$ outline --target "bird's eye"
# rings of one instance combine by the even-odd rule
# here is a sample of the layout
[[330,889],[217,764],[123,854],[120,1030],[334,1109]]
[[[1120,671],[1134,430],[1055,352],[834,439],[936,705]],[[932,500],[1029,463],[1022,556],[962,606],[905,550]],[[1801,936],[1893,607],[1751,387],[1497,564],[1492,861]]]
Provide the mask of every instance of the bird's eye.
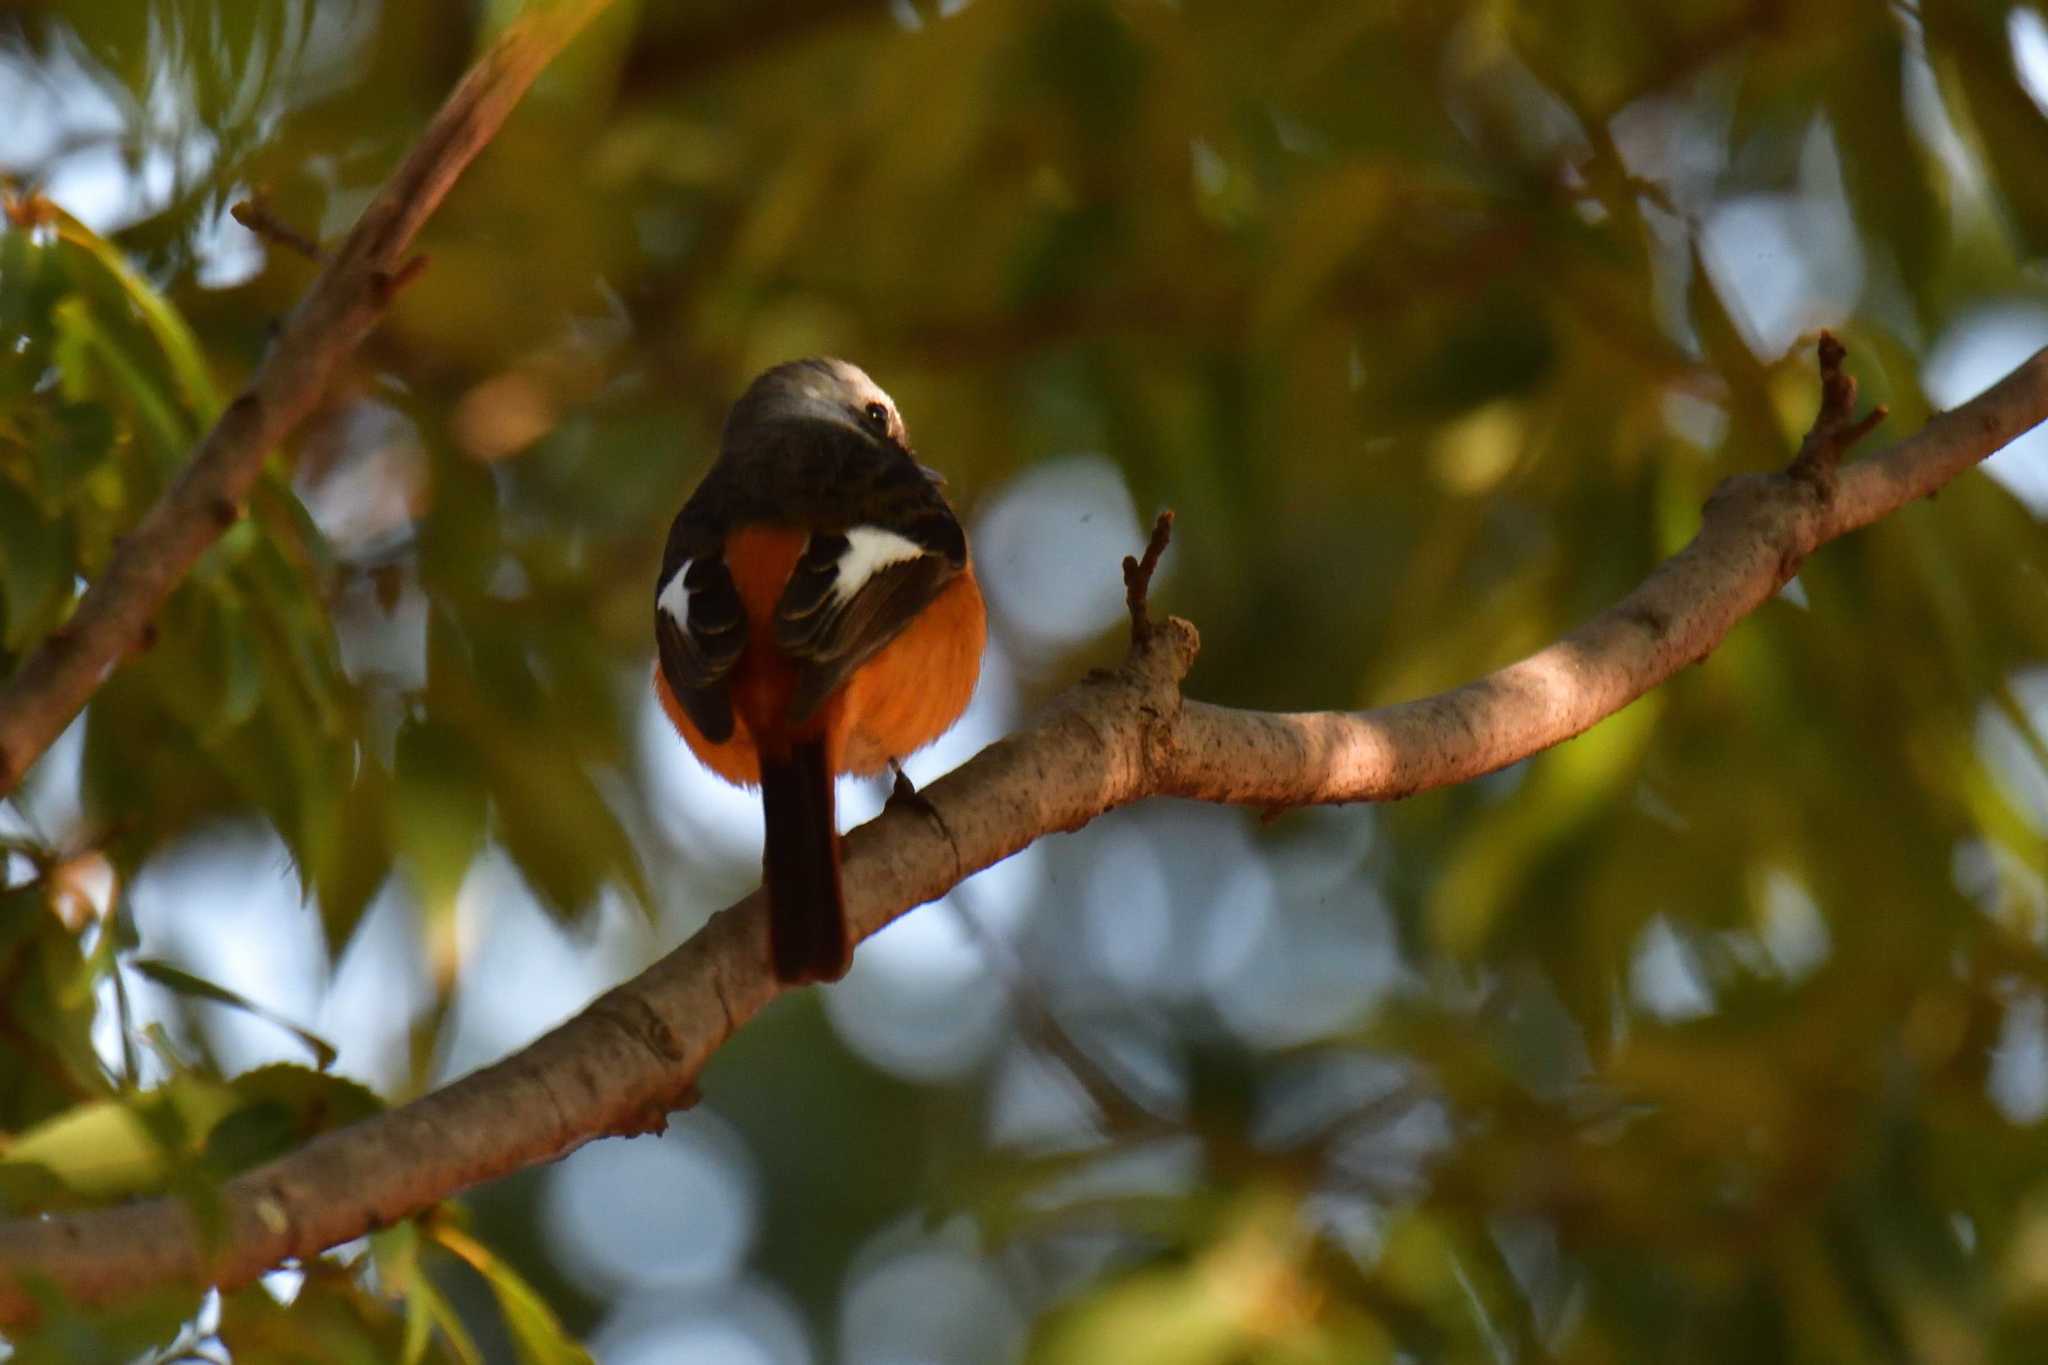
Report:
[[863,417],[868,426],[880,435],[887,435],[890,427],[890,414],[888,408],[880,402],[870,402],[863,409]]

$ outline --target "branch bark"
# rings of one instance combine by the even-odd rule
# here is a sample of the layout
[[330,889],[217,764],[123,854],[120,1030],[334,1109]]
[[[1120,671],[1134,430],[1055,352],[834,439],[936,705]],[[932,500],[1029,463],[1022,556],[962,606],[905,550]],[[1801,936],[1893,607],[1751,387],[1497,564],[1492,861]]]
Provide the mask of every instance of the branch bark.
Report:
[[[1075,829],[1108,810],[1157,794],[1270,807],[1390,799],[1464,781],[1563,742],[1710,653],[1735,623],[1770,597],[1815,549],[1935,490],[2048,416],[2048,351],[2040,352],[1988,391],[1877,457],[1835,470],[1842,449],[1869,426],[1847,415],[1853,392],[1832,391],[1815,429],[1833,447],[1826,480],[1801,469],[1729,479],[1707,502],[1699,535],[1620,602],[1542,651],[1446,694],[1371,711],[1271,714],[1182,701],[1180,687],[1199,643],[1187,621],[1152,619],[1142,605],[1143,580],[1164,539],[1129,567],[1134,641],[1123,665],[1069,687],[1028,730],[993,744],[960,769],[846,837],[847,911],[860,938],[1048,833]],[[239,1286],[288,1257],[307,1257],[489,1179],[564,1155],[594,1138],[659,1130],[671,1108],[692,1102],[695,1079],[715,1050],[779,993],[767,963],[765,907],[758,893],[720,912],[679,949],[520,1052],[400,1108],[325,1136],[224,1186],[225,1232],[209,1255],[187,1206],[171,1199],[0,1225],[0,1321],[18,1321],[33,1310],[22,1279],[36,1276],[84,1302],[107,1301],[162,1282]],[[1824,382],[1840,367],[1823,358]]]
[[120,544],[65,625],[48,637],[0,692],[0,798],[10,793],[124,657],[142,643],[158,610],[202,555],[237,518],[268,454],[284,441],[318,402],[338,364],[366,337],[398,290],[419,271],[423,259],[408,255],[415,236],[474,157],[487,145],[542,69],[609,0],[552,0],[507,29],[467,73],[323,269],[238,397],[226,408],[172,485]]

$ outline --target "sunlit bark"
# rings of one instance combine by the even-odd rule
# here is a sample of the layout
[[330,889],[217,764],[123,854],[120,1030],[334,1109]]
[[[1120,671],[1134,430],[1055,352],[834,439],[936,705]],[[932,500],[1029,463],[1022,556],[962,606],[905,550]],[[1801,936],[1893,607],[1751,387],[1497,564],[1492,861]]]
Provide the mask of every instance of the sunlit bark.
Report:
[[[1820,546],[1929,494],[2048,417],[2048,352],[2040,352],[1981,396],[1875,457],[1836,468],[1842,450],[1869,425],[1847,411],[1854,390],[1829,385],[1816,432],[1788,472],[1730,479],[1707,503],[1698,535],[1625,598],[1554,644],[1479,680],[1434,697],[1365,712],[1255,713],[1182,700],[1180,686],[1199,647],[1194,627],[1176,618],[1150,623],[1135,592],[1133,644],[1122,666],[1069,687],[1029,729],[992,745],[924,793],[925,803],[899,803],[846,837],[847,911],[860,938],[1044,836],[1077,828],[1107,811],[1156,794],[1273,807],[1395,798],[1471,779],[1570,739],[1712,652],[1733,626],[1777,591]],[[107,1301],[160,1282],[240,1286],[287,1257],[304,1257],[416,1212],[477,1183],[560,1156],[595,1138],[657,1130],[670,1111],[693,1101],[695,1079],[718,1048],[779,992],[767,962],[764,905],[758,893],[717,914],[683,946],[517,1054],[382,1116],[325,1136],[224,1186],[225,1233],[209,1256],[186,1205],[171,1199],[0,1225],[0,1320],[31,1311],[16,1277],[38,1275],[83,1301]]]

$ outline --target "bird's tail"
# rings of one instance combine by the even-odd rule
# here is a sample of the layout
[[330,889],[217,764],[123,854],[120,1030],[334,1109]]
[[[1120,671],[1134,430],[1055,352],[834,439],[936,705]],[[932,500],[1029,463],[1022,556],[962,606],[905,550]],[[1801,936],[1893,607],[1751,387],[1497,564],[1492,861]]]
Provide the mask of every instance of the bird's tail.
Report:
[[765,820],[764,873],[770,908],[770,952],[776,978],[787,983],[838,980],[850,966],[851,948],[843,908],[838,842],[835,830],[833,777],[822,738],[795,744],[784,759],[772,759],[764,753],[761,760],[761,790]]

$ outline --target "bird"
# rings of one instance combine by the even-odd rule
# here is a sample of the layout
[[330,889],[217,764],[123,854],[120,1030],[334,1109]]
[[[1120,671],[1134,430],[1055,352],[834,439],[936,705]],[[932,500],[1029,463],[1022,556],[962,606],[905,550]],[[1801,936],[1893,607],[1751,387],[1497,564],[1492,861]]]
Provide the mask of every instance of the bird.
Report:
[[977,685],[988,624],[963,525],[946,498],[942,477],[914,454],[895,403],[862,369],[841,359],[814,357],[780,363],[757,376],[728,411],[717,457],[671,523],[655,588],[655,690],[669,721],[698,761],[727,782],[759,789],[764,817],[763,879],[769,907],[769,962],[778,981],[795,984],[838,980],[850,967],[852,944],[845,918],[833,795],[836,776],[896,773],[896,796],[914,796],[899,763],[953,727]]

